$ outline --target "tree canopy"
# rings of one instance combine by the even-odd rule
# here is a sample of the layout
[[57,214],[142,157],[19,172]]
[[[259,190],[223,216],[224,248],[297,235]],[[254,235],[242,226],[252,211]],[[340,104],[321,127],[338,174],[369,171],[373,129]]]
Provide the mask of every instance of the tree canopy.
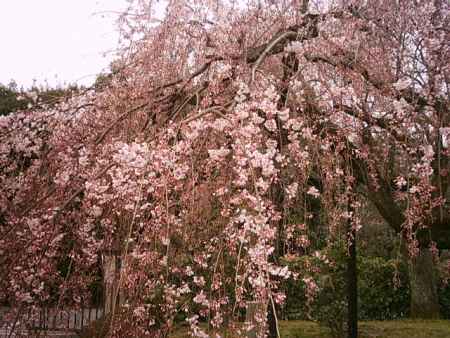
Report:
[[[54,107],[43,106],[0,118],[0,177],[3,192],[0,196],[0,297],[16,308],[49,302],[56,293],[59,303],[78,303],[88,295],[100,255],[113,252],[123,257],[119,283],[126,297],[126,304],[117,315],[122,320],[111,322],[111,336],[159,336],[171,330],[175,319],[183,315],[195,337],[207,337],[210,332],[225,326],[232,327],[250,301],[260,300],[274,307],[285,299],[278,287],[281,280],[296,277],[279,260],[308,253],[310,228],[315,223],[330,236],[347,231],[348,222],[357,231],[362,225],[358,212],[363,207],[357,195],[365,195],[391,227],[403,236],[410,254],[432,264],[422,253],[435,252],[441,247],[448,247],[450,216],[448,203],[450,116],[449,111],[450,7],[447,1],[302,1],[200,1],[178,0],[168,2],[163,20],[153,19],[153,1],[134,1],[120,19],[124,42],[116,70],[100,88],[88,90]],[[61,273],[61,257],[68,257],[70,268]],[[210,323],[208,335],[199,325],[200,320]],[[307,279],[310,295],[314,294],[315,282]],[[318,204],[322,210],[319,220],[312,211]]]

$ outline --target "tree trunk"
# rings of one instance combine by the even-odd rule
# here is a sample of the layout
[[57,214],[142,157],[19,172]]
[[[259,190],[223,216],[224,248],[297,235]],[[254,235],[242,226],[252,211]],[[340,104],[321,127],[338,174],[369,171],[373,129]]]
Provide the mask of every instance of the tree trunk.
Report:
[[431,319],[439,318],[439,304],[437,288],[437,278],[435,266],[431,251],[427,248],[422,247],[417,257],[410,259],[409,266],[410,282],[411,298],[410,315],[412,318]]

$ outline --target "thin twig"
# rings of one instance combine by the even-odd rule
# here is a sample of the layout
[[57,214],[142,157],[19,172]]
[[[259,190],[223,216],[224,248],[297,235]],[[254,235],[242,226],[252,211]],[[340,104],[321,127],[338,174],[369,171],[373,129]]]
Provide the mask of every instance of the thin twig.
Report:
[[113,129],[115,125],[121,121],[126,117],[134,112],[138,111],[138,110],[143,108],[149,104],[150,103],[146,102],[133,108],[129,110],[122,114],[105,129],[97,138],[95,142],[96,144],[97,145],[101,143],[109,132]]
[[142,189],[143,183],[140,185],[138,201],[136,201],[131,222],[130,223],[126,239],[125,240],[125,246],[122,254],[123,258],[123,262],[120,269],[119,274],[119,280],[117,286],[113,292],[112,309],[111,314],[111,318],[110,331],[114,323],[115,306],[116,306],[117,297],[120,291],[121,286],[123,277],[123,270],[126,269],[127,263],[128,250],[130,239],[132,233],[133,225],[135,221],[137,213],[137,210],[142,198]]
[[229,118],[225,115],[221,113],[219,109],[223,107],[219,106],[214,106],[216,107],[211,107],[206,109],[203,111],[184,120],[180,122],[180,125],[182,125],[190,123],[192,121],[202,117],[210,113],[214,113],[225,119],[229,120]]

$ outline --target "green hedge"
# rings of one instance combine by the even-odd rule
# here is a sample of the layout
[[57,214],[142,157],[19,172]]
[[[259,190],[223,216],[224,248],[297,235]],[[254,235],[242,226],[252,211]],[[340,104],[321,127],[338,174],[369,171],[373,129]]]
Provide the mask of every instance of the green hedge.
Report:
[[450,268],[449,270],[450,264],[450,251],[447,251],[447,253],[443,252],[442,255],[438,270],[440,277],[440,282],[438,292],[439,299],[442,319],[450,319]]
[[439,286],[438,293],[440,305],[441,314],[441,318],[444,319],[450,319],[450,281],[447,280],[447,282],[441,281]]
[[[358,314],[360,320],[389,320],[403,318],[409,316],[410,294],[408,272],[406,264],[400,260],[358,256]],[[317,282],[321,290],[310,308],[306,306],[305,285],[301,278],[297,281],[289,280],[284,285],[284,290],[287,295],[287,300],[282,312],[284,319],[305,319],[312,318],[321,322],[328,316],[340,316],[345,317],[346,306],[345,253],[337,247],[328,251],[335,264],[326,264],[315,257],[302,257],[287,263],[293,271],[299,272],[299,277],[304,276],[305,266],[320,266],[320,272],[310,274]],[[442,318],[450,319],[450,286],[440,282],[439,293]]]
[[406,264],[398,260],[386,260],[382,258],[366,258],[362,257],[359,261],[359,274],[358,289],[359,303],[359,318],[366,320],[386,320],[402,318],[408,316],[410,303],[410,293],[408,275],[408,270]]

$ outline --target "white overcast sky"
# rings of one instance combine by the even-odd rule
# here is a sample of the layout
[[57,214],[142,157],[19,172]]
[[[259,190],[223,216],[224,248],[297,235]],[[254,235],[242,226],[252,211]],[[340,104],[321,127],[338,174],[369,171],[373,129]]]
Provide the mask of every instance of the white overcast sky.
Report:
[[8,84],[11,79],[15,80],[19,86],[30,87],[35,79],[38,84],[45,84],[46,80],[51,86],[68,83],[89,84],[95,79],[95,75],[107,68],[113,57],[112,51],[117,47],[118,35],[115,21],[117,16],[109,12],[117,12],[125,8],[127,4],[126,0],[0,0],[0,83]]

